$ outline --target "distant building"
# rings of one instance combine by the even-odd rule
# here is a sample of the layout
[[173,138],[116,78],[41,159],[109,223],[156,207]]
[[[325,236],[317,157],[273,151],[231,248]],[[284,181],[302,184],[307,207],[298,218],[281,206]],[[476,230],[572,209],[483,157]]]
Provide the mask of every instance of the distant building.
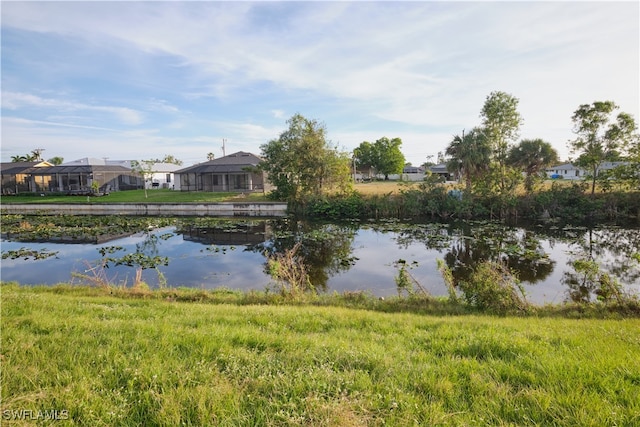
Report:
[[130,168],[130,161],[110,161],[105,159],[83,158],[52,167],[34,169],[29,171],[39,188],[33,191],[58,192],[70,194],[91,194],[95,182],[100,192],[107,193],[111,191],[129,190],[143,188],[143,179]]
[[[36,168],[46,168],[54,165],[43,160],[39,162],[9,162],[0,164],[0,171],[1,179],[0,184],[3,196],[4,195],[38,191],[39,185],[35,182],[33,176],[28,172]],[[38,183],[43,187],[44,183]]]
[[27,192],[53,192],[71,194],[88,194],[92,193],[96,184],[100,192],[105,192],[142,188],[143,179],[130,169],[130,161],[108,161],[104,159],[83,158],[57,165],[46,162],[22,162],[2,163],[2,194],[15,194]]
[[241,151],[232,154],[175,171],[176,183],[176,189],[183,191],[237,192],[269,191],[265,172],[256,169],[262,158],[250,153]]
[[455,178],[452,173],[448,171],[446,163],[443,163],[435,165],[429,167],[428,170],[433,174],[440,176],[446,180],[446,181],[450,181],[455,180]]
[[176,185],[175,172],[181,169],[181,165],[169,163],[154,163],[151,167],[151,174],[145,183],[145,187],[148,189],[159,188],[179,190],[179,181]]
[[[584,179],[584,177],[590,173],[590,171],[570,163],[566,163],[558,165],[546,169],[545,171],[548,178],[555,179],[567,179],[571,180]],[[600,165],[599,172],[610,170],[628,163],[629,162],[604,162]]]

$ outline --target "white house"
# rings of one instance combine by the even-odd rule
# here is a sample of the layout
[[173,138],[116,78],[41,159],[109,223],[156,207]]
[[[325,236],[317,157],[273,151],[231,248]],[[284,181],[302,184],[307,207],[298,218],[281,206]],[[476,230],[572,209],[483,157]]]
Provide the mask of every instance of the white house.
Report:
[[[559,178],[573,180],[582,179],[591,172],[575,165],[571,163],[562,164],[545,169],[548,178],[557,179]],[[626,162],[603,162],[599,169],[600,172],[613,169],[628,163]]]
[[145,188],[150,189],[162,188],[169,189],[180,190],[180,185],[179,180],[175,180],[174,172],[182,168],[180,165],[169,163],[154,163],[151,169],[152,173],[145,183]]

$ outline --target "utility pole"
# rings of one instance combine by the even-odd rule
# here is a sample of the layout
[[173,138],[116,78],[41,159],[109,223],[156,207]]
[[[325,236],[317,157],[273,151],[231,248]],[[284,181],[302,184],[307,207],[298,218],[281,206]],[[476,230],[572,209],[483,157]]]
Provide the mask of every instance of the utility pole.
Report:
[[226,150],[225,143],[226,145],[226,140],[224,137],[222,140],[222,145],[223,157],[226,156]]

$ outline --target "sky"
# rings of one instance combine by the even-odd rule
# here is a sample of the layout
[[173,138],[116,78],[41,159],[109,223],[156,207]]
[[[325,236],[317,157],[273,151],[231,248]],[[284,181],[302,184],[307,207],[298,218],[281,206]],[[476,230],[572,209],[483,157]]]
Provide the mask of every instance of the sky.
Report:
[[328,139],[341,150],[351,151],[363,141],[400,137],[406,161],[416,165],[435,160],[456,135],[481,124],[480,110],[491,91],[504,91],[519,99],[518,109],[524,120],[519,139],[541,138],[553,145],[563,159],[571,156],[566,143],[573,138],[571,116],[580,105],[610,99],[638,121],[640,100],[640,2],[533,1],[287,2],[138,1],[63,2],[1,1],[1,160],[8,163],[12,157],[43,148],[42,158],[62,157],[65,162],[87,157],[115,160],[144,160],[173,155],[186,166],[207,160],[207,153],[223,156],[223,139],[226,155],[240,150],[260,154],[260,147],[287,129],[287,120],[296,113],[325,124]]

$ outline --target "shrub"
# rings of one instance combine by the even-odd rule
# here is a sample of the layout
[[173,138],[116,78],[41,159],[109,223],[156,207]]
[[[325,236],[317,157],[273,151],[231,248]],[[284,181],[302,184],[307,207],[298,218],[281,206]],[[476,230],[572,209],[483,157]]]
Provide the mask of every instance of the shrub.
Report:
[[279,291],[283,296],[296,298],[301,296],[307,291],[313,289],[307,269],[303,259],[298,254],[301,244],[299,241],[291,248],[281,253],[267,254],[267,259],[266,268],[269,275],[276,281]]
[[459,287],[463,294],[464,300],[470,305],[479,309],[497,313],[518,312],[526,312],[528,308],[523,289],[517,279],[505,265],[501,263],[492,261],[485,261],[477,266],[468,279],[460,282]]

